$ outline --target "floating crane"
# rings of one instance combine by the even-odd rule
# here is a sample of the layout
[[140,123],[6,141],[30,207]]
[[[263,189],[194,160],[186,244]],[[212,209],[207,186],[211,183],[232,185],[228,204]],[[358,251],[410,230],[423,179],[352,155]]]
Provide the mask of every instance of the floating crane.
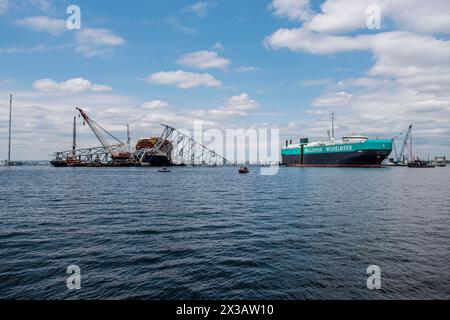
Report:
[[[413,162],[414,158],[412,150],[412,123],[406,130],[406,131],[401,133],[393,138],[392,138],[394,157],[393,159],[395,164],[405,163],[405,152],[407,148],[409,152],[409,160]],[[399,154],[398,152],[395,140],[404,135],[405,136],[402,142],[401,148]]]
[[139,140],[147,140],[148,144],[142,144],[138,141],[134,150],[131,150],[131,143],[129,127],[127,125],[127,143],[123,142],[101,126],[88,116],[86,112],[80,108],[76,108],[83,119],[84,124],[88,125],[101,144],[101,147],[97,147],[81,149],[76,150],[76,124],[74,120],[73,143],[72,150],[58,152],[54,153],[54,160],[50,162],[56,167],[77,166],[147,166],[188,165],[201,166],[233,165],[231,162],[205,145],[199,143],[187,135],[176,129],[167,125],[162,125],[164,129],[160,137],[155,137]]
[[[81,108],[76,108],[79,112],[85,123],[87,123],[103,147],[107,150],[111,157],[113,161],[125,161],[129,159],[131,155],[130,152],[125,150],[125,143],[124,143],[89,117]],[[113,140],[113,142],[109,142],[108,137]]]

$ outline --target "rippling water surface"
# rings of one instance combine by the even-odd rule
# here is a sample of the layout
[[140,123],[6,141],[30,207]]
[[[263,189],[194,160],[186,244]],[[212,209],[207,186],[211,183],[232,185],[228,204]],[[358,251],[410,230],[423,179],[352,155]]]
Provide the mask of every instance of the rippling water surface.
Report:
[[[259,168],[253,168],[249,175],[238,175],[235,168],[173,168],[171,173],[159,173],[153,168],[24,168],[0,168],[0,298],[39,299],[278,299],[385,299],[450,298],[450,168],[422,169],[395,168],[375,169],[327,168],[281,168],[277,176],[259,176]],[[72,264],[79,265],[82,275],[81,290],[69,291],[66,286],[66,267]],[[382,290],[368,290],[366,268],[373,264],[380,266],[382,274]]]

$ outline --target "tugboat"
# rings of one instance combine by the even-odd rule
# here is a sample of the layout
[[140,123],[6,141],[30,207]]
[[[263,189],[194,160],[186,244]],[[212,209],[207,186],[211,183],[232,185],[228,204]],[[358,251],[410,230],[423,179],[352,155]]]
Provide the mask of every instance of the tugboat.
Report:
[[425,161],[418,159],[415,160],[408,163],[408,165],[409,168],[435,168],[435,164],[432,163],[428,161]]
[[241,174],[245,174],[249,173],[249,169],[246,167],[242,167],[239,169],[239,173]]

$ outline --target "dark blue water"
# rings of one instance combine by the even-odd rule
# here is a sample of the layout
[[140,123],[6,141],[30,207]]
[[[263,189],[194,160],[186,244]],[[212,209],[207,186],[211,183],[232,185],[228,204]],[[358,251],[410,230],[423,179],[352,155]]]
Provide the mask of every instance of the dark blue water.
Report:
[[[24,168],[0,168],[0,298],[38,299],[126,299],[332,299],[383,299],[450,298],[450,168],[422,169],[281,168],[277,176],[260,176],[256,167],[249,175],[238,175],[235,168],[174,168],[171,173],[159,173],[153,168],[96,169],[82,168]],[[81,290],[69,291],[66,286],[66,267],[76,263],[82,270]],[[381,268],[382,290],[368,290],[366,268],[373,263]]]

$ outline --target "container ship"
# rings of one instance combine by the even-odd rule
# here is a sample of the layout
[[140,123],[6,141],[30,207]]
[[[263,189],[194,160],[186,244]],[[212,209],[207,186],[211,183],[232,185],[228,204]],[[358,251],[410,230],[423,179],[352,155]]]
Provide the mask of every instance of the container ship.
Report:
[[352,135],[343,137],[339,140],[334,140],[334,115],[332,118],[332,133],[329,137],[329,141],[323,141],[309,142],[309,138],[304,138],[300,139],[299,143],[293,143],[292,140],[286,142],[286,146],[281,150],[282,160],[282,164],[289,166],[317,166],[340,167],[381,167],[384,160],[388,157],[392,150],[392,140],[382,139],[370,139],[366,136],[360,135]]
[[[165,140],[161,148],[169,151],[167,152],[146,153],[142,159],[142,163],[146,163],[147,165],[154,166],[169,166],[172,164],[170,154],[172,147],[171,141]],[[144,149],[151,149],[155,147],[160,138],[158,137],[151,137],[149,138],[142,138],[137,141],[135,148],[136,152]]]

